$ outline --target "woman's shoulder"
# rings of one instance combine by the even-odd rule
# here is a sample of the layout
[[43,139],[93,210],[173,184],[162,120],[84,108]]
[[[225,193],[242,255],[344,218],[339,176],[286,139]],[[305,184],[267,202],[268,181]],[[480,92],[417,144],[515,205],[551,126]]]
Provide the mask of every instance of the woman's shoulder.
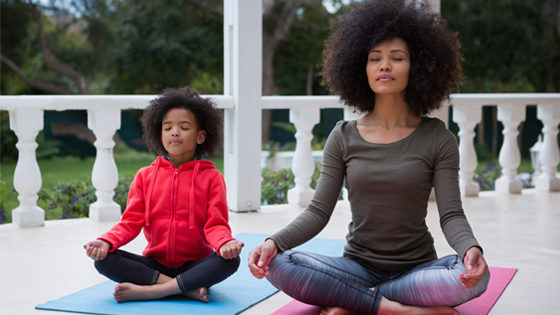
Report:
[[353,128],[354,130],[356,125],[356,120],[351,120],[349,121],[345,120],[341,120],[337,122],[336,123],[331,132],[331,134],[337,134],[346,135],[352,132]]
[[447,138],[451,136],[454,137],[453,133],[451,132],[443,121],[438,118],[432,117],[423,117],[423,123],[425,132],[434,137],[440,138],[442,137]]

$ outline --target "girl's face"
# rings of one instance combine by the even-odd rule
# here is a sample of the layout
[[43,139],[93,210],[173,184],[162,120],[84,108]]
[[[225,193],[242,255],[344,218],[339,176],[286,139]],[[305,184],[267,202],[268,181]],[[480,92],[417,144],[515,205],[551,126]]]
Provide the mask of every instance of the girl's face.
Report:
[[166,113],[162,120],[161,140],[164,147],[168,153],[170,160],[176,167],[188,161],[193,160],[197,145],[202,144],[206,138],[206,132],[201,130],[194,114],[189,110],[182,108],[173,108]]
[[373,92],[377,94],[400,94],[404,95],[408,82],[410,69],[410,56],[406,42],[400,38],[393,38],[395,39],[386,40],[371,49],[368,55],[366,70],[369,85]]

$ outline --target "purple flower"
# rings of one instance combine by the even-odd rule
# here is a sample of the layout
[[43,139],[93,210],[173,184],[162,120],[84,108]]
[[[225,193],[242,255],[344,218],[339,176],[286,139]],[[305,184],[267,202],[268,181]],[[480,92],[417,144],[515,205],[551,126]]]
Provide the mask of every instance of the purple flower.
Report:
[[4,209],[0,209],[0,224],[2,224],[6,222],[7,221],[7,217],[6,213]]
[[76,202],[78,200],[78,196],[73,196],[72,201],[72,202]]

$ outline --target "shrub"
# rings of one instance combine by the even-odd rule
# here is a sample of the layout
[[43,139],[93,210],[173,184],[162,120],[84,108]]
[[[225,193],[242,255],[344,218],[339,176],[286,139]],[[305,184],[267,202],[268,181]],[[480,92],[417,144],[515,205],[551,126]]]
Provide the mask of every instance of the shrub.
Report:
[[73,181],[71,182],[62,182],[55,185],[50,193],[44,191],[39,197],[46,201],[49,205],[47,211],[53,210],[57,208],[62,211],[61,217],[62,219],[71,218],[88,217],[89,205],[96,201],[95,190],[91,183],[87,182],[81,182]]
[[278,171],[274,172],[267,168],[262,169],[261,198],[261,203],[266,204],[282,204],[287,203],[287,192],[290,188],[294,186],[294,176],[291,169],[282,169]]
[[8,220],[6,210],[6,204],[7,196],[8,192],[6,182],[2,179],[1,172],[0,175],[0,224],[4,224]]
[[[274,172],[267,168],[263,168],[261,175],[262,176],[261,189],[261,203],[265,205],[279,204],[283,204],[287,203],[287,191],[295,185],[293,172],[289,169],[284,169]],[[316,162],[314,173],[312,176],[310,187],[315,189],[320,172],[321,164]]]
[[[52,211],[56,209],[61,209],[61,219],[72,218],[88,217],[89,211],[89,206],[96,201],[95,189],[90,182],[81,182],[74,181],[70,182],[62,182],[55,185],[50,193],[43,190],[39,191],[39,197],[49,205],[46,211]],[[117,186],[115,190],[114,201],[121,206],[121,212],[126,208],[126,204],[132,176],[120,177]]]
[[479,174],[475,174],[474,178],[479,184],[481,191],[490,190],[495,190],[495,181],[500,177],[501,173],[501,168],[494,162],[491,161],[487,163],[486,168],[482,170]]

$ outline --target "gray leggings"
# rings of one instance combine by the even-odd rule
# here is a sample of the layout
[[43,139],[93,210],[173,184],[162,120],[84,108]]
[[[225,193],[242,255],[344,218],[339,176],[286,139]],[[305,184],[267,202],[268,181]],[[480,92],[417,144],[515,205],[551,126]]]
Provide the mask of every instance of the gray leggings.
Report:
[[326,256],[289,250],[277,255],[269,264],[270,268],[267,278],[272,284],[293,298],[312,305],[337,306],[361,313],[376,314],[382,297],[408,305],[427,306],[438,306],[442,305],[453,306],[461,304],[482,294],[486,289],[490,277],[489,273],[473,288],[464,288],[459,279],[459,274],[466,273],[465,267],[457,255],[451,255],[404,270],[398,271],[383,271],[370,266],[366,266],[348,258]]
[[189,261],[179,268],[169,268],[148,257],[138,255],[121,250],[116,250],[115,252],[109,253],[105,259],[95,261],[95,266],[98,271],[110,279],[119,283],[126,282],[142,285],[149,285],[157,283],[160,273],[176,279],[182,292],[186,293],[194,289],[201,287],[209,287],[224,280],[234,273],[238,269],[240,262],[239,256],[228,261],[215,253],[195,261]]

